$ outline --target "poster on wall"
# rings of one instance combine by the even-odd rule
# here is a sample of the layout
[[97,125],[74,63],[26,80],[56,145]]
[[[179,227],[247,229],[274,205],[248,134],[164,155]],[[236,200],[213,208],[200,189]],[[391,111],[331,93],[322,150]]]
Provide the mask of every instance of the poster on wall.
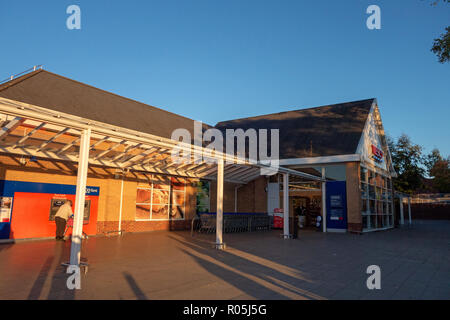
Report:
[[326,192],[327,228],[328,231],[345,231],[347,228],[347,211],[346,188],[346,181],[330,181],[326,183]]
[[210,199],[209,194],[210,186],[209,181],[198,181],[197,184],[196,206],[196,213],[199,214],[204,213],[208,213],[210,210]]
[[11,197],[0,197],[0,222],[2,223],[6,223],[10,222],[11,218],[11,214],[12,202],[13,198]]

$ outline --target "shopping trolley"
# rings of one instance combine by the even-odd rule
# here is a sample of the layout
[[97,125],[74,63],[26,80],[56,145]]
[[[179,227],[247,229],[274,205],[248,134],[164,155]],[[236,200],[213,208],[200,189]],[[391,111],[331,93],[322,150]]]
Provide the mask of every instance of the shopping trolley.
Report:
[[[64,236],[65,236],[67,232],[71,227],[73,230],[73,220],[74,216],[73,215],[69,217],[66,224],[66,228],[64,232]],[[82,238],[87,240],[88,239],[88,235],[83,231],[82,232]],[[83,220],[83,225],[86,225],[90,222],[88,221]]]

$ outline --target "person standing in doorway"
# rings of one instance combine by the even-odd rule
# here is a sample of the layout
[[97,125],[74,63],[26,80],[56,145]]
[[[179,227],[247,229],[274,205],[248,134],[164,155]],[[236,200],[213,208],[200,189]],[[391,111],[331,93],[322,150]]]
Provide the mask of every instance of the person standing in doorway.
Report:
[[59,208],[55,216],[56,230],[56,240],[59,240],[64,241],[64,233],[66,226],[67,221],[69,217],[73,215],[72,208],[72,201],[68,200]]

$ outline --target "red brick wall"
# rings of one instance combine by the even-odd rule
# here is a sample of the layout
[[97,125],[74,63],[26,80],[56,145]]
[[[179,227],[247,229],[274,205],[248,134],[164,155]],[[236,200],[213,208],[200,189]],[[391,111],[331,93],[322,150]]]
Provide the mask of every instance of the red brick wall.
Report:
[[[190,230],[191,224],[191,220],[182,220],[178,221],[122,221],[121,227],[122,231],[127,232],[143,232],[163,230]],[[98,221],[97,226],[97,234],[102,234],[113,231],[118,231],[119,224],[118,221]]]

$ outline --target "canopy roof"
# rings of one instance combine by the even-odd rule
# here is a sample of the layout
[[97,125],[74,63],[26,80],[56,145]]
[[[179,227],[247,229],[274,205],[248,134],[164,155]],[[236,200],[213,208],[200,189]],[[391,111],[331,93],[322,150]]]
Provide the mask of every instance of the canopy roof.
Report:
[[180,145],[179,142],[167,138],[112,125],[8,99],[0,98],[0,152],[38,158],[77,162],[79,154],[81,135],[85,129],[91,129],[91,137],[89,155],[89,165],[99,166],[161,174],[214,180],[217,172],[217,165],[210,160],[221,159],[226,160],[224,179],[230,182],[242,184],[248,183],[261,175],[261,168],[275,170],[312,181],[320,181],[320,178],[291,169],[272,167],[262,163],[251,163],[245,159],[231,156],[217,152],[196,163],[179,164],[172,161],[171,153],[174,148],[179,148],[190,152],[193,160],[195,156],[201,155],[205,156],[205,148],[184,143]]

